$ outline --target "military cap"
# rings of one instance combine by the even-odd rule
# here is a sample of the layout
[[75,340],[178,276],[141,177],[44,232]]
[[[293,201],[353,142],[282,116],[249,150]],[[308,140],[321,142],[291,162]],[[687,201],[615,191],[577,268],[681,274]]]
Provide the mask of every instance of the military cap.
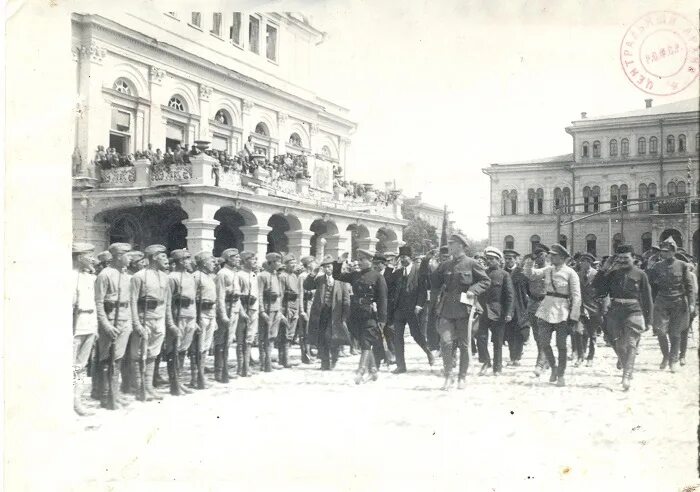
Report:
[[448,242],[457,242],[461,243],[466,247],[470,246],[469,245],[468,241],[464,235],[460,234],[454,234],[450,237]]
[[215,257],[216,261],[217,264],[221,265],[226,262],[225,261],[224,258],[220,257]]
[[150,245],[144,249],[144,252],[147,257],[151,257],[157,255],[155,254],[164,253],[168,250],[165,246],[158,244],[152,244],[154,245]]
[[94,245],[87,243],[80,242],[76,242],[72,244],[72,253],[75,254],[81,254],[90,252],[94,251]]
[[558,255],[564,257],[569,257],[571,256],[569,252],[566,248],[559,244],[555,244],[550,247],[550,252]]
[[662,251],[669,251],[676,252],[677,250],[677,246],[675,242],[672,237],[670,237],[665,240],[659,244],[659,250]]
[[240,255],[238,249],[234,248],[229,248],[224,250],[221,254],[221,258],[225,260],[227,260],[232,256]]
[[510,256],[514,257],[518,257],[521,256],[516,250],[512,249],[504,249],[503,252],[504,257]]
[[240,254],[241,260],[246,260],[252,257],[256,256],[256,254],[254,252],[250,251],[242,251]]
[[321,262],[321,266],[332,264],[336,261],[335,260],[331,255],[326,255]]
[[285,266],[281,264],[277,267],[276,271],[283,271],[285,270]]
[[398,256],[405,256],[412,257],[412,250],[410,246],[400,246],[399,249]]
[[377,262],[387,262],[387,258],[385,254],[379,253],[375,253],[373,256],[372,261]]
[[634,249],[632,245],[625,244],[617,247],[616,251],[616,254],[624,254],[629,253],[633,255],[634,257]]
[[591,263],[591,264],[595,262],[596,258],[591,254],[587,252],[580,254],[579,259],[581,261],[587,261]]
[[191,257],[191,253],[185,249],[176,249],[172,251],[171,250],[170,258],[171,260],[175,260],[175,261]]
[[114,243],[109,245],[108,250],[113,256],[130,252],[132,248],[130,244],[126,243],[121,243],[117,242],[119,243]]
[[442,254],[449,254],[449,247],[447,246],[441,246],[439,250],[439,253]]
[[357,256],[362,256],[366,257],[370,259],[373,259],[374,255],[371,251],[364,249],[357,249],[356,252]]
[[691,259],[685,254],[681,252],[677,252],[675,255],[675,258],[679,260],[684,262],[689,263],[691,262]]
[[281,261],[282,257],[279,253],[273,252],[269,252],[265,257],[267,262]]
[[550,248],[543,244],[537,244],[537,246],[535,246],[534,253],[534,254],[538,254],[542,252],[548,253],[550,252]]
[[485,259],[485,257],[484,255],[480,253],[477,253],[473,255],[474,260],[475,259]]
[[196,262],[200,263],[205,261],[213,257],[212,253],[208,251],[199,251],[201,252],[196,253],[195,258]]
[[300,261],[302,265],[306,267],[307,266],[315,260],[315,258],[311,256],[303,256]]
[[294,254],[292,253],[287,253],[283,258],[283,262],[286,263],[290,262],[291,261],[296,261],[296,258]]
[[490,256],[495,257],[501,260],[503,259],[503,255],[501,251],[497,248],[492,246],[489,246],[484,249],[484,255],[488,257]]
[[397,256],[397,253],[392,251],[385,251],[383,254],[384,258],[387,259],[392,258]]
[[129,254],[130,262],[134,263],[139,261],[143,259],[145,255],[144,254],[143,252],[137,251],[131,251]]
[[657,246],[652,245],[650,248],[650,251],[654,253],[656,253],[660,251],[660,248]]
[[112,260],[112,254],[108,251],[103,251],[97,254],[97,260],[100,262],[107,262]]

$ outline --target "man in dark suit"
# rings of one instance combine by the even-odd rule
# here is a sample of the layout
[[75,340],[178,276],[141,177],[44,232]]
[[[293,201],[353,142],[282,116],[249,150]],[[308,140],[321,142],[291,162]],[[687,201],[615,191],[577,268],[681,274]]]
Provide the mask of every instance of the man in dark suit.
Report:
[[395,272],[393,259],[395,254],[391,252],[376,253],[372,260],[373,268],[383,276],[387,287],[387,322],[383,329],[383,335],[386,342],[386,350],[381,346],[376,347],[374,355],[376,362],[379,365],[383,359],[388,366],[396,363],[395,356],[393,320],[393,310],[395,302]]
[[400,267],[394,271],[392,282],[394,286],[393,307],[393,322],[395,335],[394,344],[396,351],[396,358],[397,368],[392,372],[399,374],[407,372],[404,351],[404,337],[405,327],[408,322],[411,335],[418,345],[427,355],[429,364],[433,366],[434,358],[427,345],[426,335],[421,329],[418,317],[426,299],[426,290],[421,281],[418,269],[412,262],[412,252],[410,247],[402,245],[399,249],[399,257]]
[[306,276],[303,283],[303,289],[309,291],[316,290],[310,310],[309,319],[309,343],[317,345],[321,362],[321,370],[332,370],[337,363],[340,345],[350,344],[350,337],[346,323],[350,312],[350,284],[333,279],[333,257],[327,255],[317,271]]

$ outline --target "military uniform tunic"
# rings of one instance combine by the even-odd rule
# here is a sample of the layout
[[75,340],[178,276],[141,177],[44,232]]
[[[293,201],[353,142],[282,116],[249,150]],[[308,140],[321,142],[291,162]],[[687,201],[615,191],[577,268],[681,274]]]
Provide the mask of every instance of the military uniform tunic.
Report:
[[282,311],[288,322],[286,328],[286,337],[289,342],[293,339],[298,321],[299,313],[299,306],[301,301],[300,292],[302,291],[299,277],[295,273],[283,272],[279,274],[280,286],[282,297]]
[[199,310],[198,322],[201,330],[200,341],[200,352],[207,352],[211,347],[213,338],[213,334],[216,328],[216,291],[215,278],[214,274],[207,273],[199,270],[194,272],[193,276],[196,288],[196,305]]
[[[148,358],[155,358],[160,354],[165,334],[166,326],[174,329],[171,307],[171,294],[170,285],[167,273],[151,268],[146,268],[134,274],[131,278],[131,305],[134,322],[138,322],[148,333],[148,339],[147,346]],[[131,343],[131,354],[134,361],[140,357],[140,344]]]
[[196,293],[196,287],[193,275],[185,271],[172,271],[169,276],[170,287],[173,298],[172,303],[173,317],[178,327],[181,331],[177,347],[174,346],[175,338],[172,334],[166,332],[166,347],[168,351],[176,348],[179,353],[189,349],[196,329],[196,307],[195,303]]
[[258,284],[259,296],[262,312],[266,313],[269,317],[269,322],[265,323],[262,319],[259,329],[267,329],[266,335],[271,340],[275,339],[278,335],[281,314],[280,312],[282,304],[282,291],[279,276],[277,272],[263,271],[257,276]]
[[95,301],[99,330],[98,347],[100,360],[106,360],[109,356],[109,348],[112,340],[105,330],[105,326],[114,326],[119,332],[114,342],[114,359],[121,359],[125,353],[130,334],[132,330],[130,300],[130,278],[125,268],[120,271],[109,265],[101,271],[95,282]]
[[240,287],[238,277],[238,272],[231,267],[227,265],[217,272],[215,279],[216,289],[216,308],[218,324],[218,328],[215,332],[213,342],[215,346],[230,344],[235,336],[238,323],[240,308]]

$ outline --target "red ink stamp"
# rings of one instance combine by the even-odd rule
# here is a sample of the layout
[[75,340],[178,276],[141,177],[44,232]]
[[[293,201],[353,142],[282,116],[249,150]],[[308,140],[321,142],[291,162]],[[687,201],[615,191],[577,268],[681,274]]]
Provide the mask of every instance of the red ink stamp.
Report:
[[646,14],[635,21],[626,31],[620,46],[620,62],[627,78],[639,89],[649,94],[662,96],[676,94],[688,87],[697,79],[700,61],[698,28],[687,18],[677,13],[668,11],[655,11]]

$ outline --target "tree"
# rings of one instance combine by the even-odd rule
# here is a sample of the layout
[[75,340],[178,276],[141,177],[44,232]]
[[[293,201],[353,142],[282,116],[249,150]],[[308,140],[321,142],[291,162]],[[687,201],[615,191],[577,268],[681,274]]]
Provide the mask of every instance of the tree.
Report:
[[426,221],[420,218],[413,217],[403,231],[403,240],[412,250],[413,254],[424,254],[439,245],[439,239],[435,227],[431,225]]

